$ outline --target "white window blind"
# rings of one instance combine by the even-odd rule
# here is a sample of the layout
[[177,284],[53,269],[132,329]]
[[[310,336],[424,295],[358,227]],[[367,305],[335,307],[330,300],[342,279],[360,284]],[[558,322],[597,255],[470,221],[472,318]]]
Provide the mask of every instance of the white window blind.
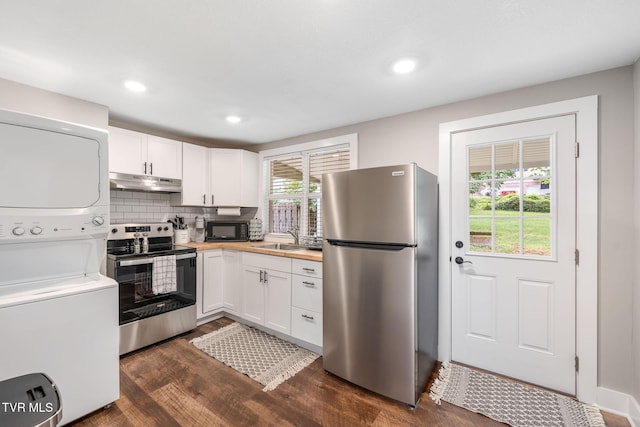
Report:
[[321,204],[322,174],[350,169],[350,152],[349,145],[308,151],[278,157],[266,158],[264,162],[265,199],[264,204],[265,210],[268,214],[268,233],[286,233],[294,230],[298,232],[300,236],[322,236],[322,219]]

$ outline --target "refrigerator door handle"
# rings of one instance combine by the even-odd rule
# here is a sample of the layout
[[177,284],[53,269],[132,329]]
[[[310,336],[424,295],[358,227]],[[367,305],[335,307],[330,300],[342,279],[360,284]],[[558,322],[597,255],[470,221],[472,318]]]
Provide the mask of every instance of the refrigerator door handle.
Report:
[[408,248],[416,247],[416,245],[409,244],[395,243],[375,243],[363,242],[347,241],[339,240],[327,239],[327,243],[332,246],[349,247],[363,249],[379,250],[394,251],[399,251]]

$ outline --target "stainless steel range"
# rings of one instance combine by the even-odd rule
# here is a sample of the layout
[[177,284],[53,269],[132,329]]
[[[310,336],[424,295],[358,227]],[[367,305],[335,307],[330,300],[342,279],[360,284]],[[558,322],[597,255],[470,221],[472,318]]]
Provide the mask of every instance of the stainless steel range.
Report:
[[188,247],[173,245],[173,227],[165,222],[154,224],[124,224],[112,225],[107,242],[107,275],[119,282],[120,355],[124,354],[190,330],[196,327],[196,249]]

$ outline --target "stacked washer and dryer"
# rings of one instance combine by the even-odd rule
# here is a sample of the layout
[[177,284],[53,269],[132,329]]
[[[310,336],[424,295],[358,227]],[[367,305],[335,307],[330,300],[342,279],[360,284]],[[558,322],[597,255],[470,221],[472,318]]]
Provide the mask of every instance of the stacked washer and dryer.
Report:
[[[63,425],[119,399],[119,382],[118,287],[115,281],[102,275],[100,271],[105,259],[109,219],[108,136],[106,131],[0,109],[0,381],[35,373],[43,373],[54,382],[61,398]],[[48,407],[34,404],[26,407],[36,410]],[[4,405],[4,409],[21,407]]]

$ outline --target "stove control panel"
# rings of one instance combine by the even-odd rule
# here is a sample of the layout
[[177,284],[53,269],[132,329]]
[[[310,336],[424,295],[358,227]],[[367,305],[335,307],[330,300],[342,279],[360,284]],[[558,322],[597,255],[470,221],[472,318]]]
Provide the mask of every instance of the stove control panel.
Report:
[[130,239],[144,237],[154,238],[157,237],[173,237],[173,225],[166,223],[156,223],[154,224],[115,224],[110,225],[110,231],[108,236],[108,240],[115,240]]
[[73,215],[56,215],[54,211],[51,215],[33,215],[15,216],[1,215],[0,220],[0,243],[16,243],[34,241],[61,240],[81,238],[102,238],[106,237],[109,229],[108,224],[109,212],[86,212]]

